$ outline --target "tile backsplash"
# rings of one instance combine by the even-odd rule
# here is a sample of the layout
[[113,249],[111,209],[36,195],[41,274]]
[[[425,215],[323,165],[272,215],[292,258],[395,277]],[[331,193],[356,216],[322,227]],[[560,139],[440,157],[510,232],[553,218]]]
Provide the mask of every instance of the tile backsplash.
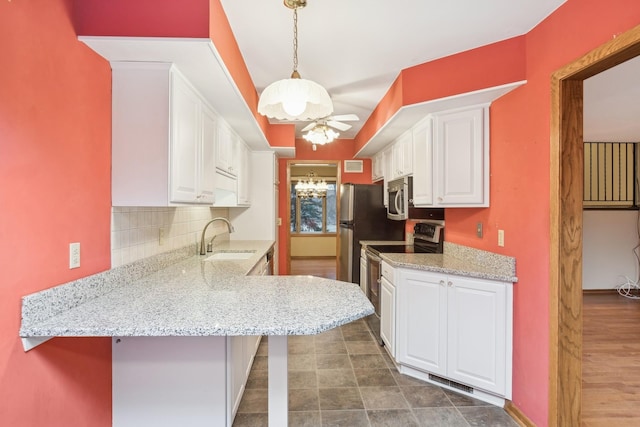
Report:
[[[210,219],[217,217],[223,217],[228,218],[228,208],[194,207],[112,207],[111,224],[111,268],[115,267],[164,252],[180,248],[198,242],[203,228]],[[209,226],[207,233],[208,239],[218,234],[225,234],[219,239],[227,239],[227,227],[221,220]]]

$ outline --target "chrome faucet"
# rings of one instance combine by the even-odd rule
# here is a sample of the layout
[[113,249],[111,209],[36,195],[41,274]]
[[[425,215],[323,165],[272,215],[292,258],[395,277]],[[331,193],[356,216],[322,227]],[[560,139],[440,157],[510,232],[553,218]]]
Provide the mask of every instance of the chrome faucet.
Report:
[[205,238],[206,231],[209,225],[215,221],[219,220],[224,222],[226,223],[228,228],[228,232],[230,233],[234,232],[234,228],[229,220],[223,217],[218,217],[211,219],[205,226],[202,232],[200,246],[200,255],[206,255]]

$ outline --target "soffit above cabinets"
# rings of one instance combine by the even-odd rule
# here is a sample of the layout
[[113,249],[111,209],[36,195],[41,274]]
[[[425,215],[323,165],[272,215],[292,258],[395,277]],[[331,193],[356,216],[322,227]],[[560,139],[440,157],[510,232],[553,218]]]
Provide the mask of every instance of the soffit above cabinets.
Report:
[[480,90],[405,106],[401,107],[379,130],[354,157],[370,157],[374,155],[429,114],[481,104],[490,103],[527,82],[524,80]]
[[83,42],[100,55],[111,62],[141,61],[174,63],[181,72],[197,89],[216,111],[253,150],[270,150],[269,143],[239,91],[210,39],[159,38],[92,36],[79,36],[78,39]]

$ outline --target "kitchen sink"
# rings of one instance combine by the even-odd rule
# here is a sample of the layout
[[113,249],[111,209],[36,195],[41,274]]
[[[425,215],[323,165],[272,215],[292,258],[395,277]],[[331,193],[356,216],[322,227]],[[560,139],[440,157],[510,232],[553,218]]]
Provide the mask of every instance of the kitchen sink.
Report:
[[255,251],[251,252],[219,252],[212,255],[205,259],[205,261],[214,261],[235,260],[245,260],[252,257],[255,253]]

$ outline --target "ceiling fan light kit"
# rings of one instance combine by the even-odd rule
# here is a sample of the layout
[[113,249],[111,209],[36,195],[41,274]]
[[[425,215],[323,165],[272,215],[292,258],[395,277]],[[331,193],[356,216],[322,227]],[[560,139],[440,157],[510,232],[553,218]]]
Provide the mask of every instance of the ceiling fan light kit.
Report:
[[329,127],[325,124],[318,124],[302,136],[303,138],[313,144],[313,150],[316,151],[316,145],[323,145],[331,142],[335,140],[340,134]]
[[333,111],[333,105],[328,93],[321,85],[310,80],[302,79],[297,70],[298,59],[297,54],[297,9],[306,7],[306,0],[284,0],[284,5],[293,10],[294,17],[293,62],[293,70],[291,78],[279,80],[267,86],[261,95],[258,104],[258,112],[267,117],[282,120],[313,120],[331,115]]

